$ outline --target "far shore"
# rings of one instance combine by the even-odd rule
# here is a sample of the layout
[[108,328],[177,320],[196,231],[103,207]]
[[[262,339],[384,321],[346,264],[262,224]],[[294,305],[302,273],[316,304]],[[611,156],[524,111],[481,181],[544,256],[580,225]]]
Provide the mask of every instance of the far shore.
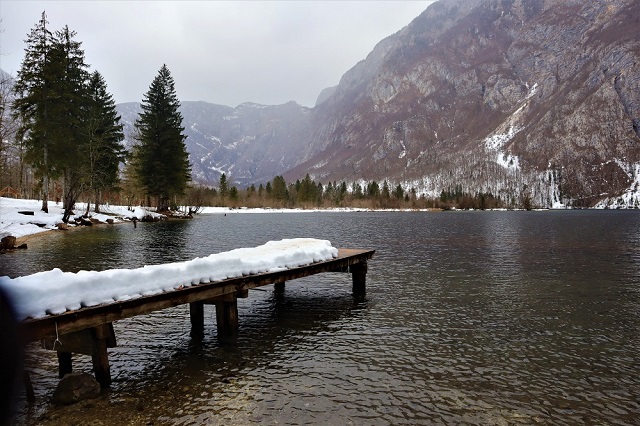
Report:
[[[16,237],[16,246],[38,240],[40,236],[51,235],[52,231],[61,232],[75,231],[85,228],[91,228],[91,226],[70,225],[64,230],[58,229],[58,224],[62,223],[62,210],[60,204],[49,202],[49,213],[45,213],[40,210],[40,200],[25,200],[0,197],[0,236],[12,235]],[[221,207],[203,207],[199,214],[243,214],[247,213],[260,214],[287,213],[348,212],[441,212],[446,210],[437,208],[419,209],[377,209],[363,208],[293,209],[252,208],[242,207],[237,208]],[[90,217],[97,220],[92,226],[112,225],[127,223],[131,227],[132,217],[137,217],[140,222],[142,217],[150,215],[158,217],[162,216],[162,220],[184,220],[184,218],[167,216],[156,213],[149,209],[141,207],[130,208],[125,206],[114,206],[106,205],[101,207],[104,213],[90,213]],[[76,211],[78,216],[87,207],[80,202]],[[32,211],[31,215],[26,216],[17,213],[24,210]],[[107,219],[114,219],[112,223],[108,223]],[[455,208],[450,211],[460,211]],[[496,209],[502,211],[507,209]]]

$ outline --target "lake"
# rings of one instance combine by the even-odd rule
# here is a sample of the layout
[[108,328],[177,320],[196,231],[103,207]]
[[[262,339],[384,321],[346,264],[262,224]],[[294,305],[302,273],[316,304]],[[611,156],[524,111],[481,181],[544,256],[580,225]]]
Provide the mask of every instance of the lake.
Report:
[[[205,339],[200,343],[191,340],[187,305],[114,323],[118,347],[110,350],[112,388],[98,399],[66,407],[53,407],[47,403],[58,381],[56,354],[30,346],[27,362],[38,400],[32,407],[22,401],[17,424],[364,424],[368,425],[433,424],[637,424],[640,408],[640,215],[636,211],[475,212],[290,213],[201,215],[190,221],[105,226],[43,236],[31,242],[28,250],[0,256],[3,273],[15,276],[58,267],[67,271],[129,267],[189,259],[239,247],[249,247],[284,238],[305,237],[329,239],[335,247],[376,249],[376,254],[369,264],[366,299],[353,299],[349,274],[323,274],[287,283],[283,296],[273,292],[270,286],[251,291],[248,299],[239,299],[240,331],[235,339],[217,340],[214,306],[205,307]],[[74,371],[91,371],[90,357],[74,357]]]

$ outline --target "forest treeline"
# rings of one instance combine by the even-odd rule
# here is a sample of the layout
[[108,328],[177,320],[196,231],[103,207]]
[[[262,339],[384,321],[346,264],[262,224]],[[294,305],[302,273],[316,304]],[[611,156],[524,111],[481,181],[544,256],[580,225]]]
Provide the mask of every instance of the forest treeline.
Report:
[[204,206],[238,208],[300,208],[304,209],[329,208],[406,209],[476,209],[521,208],[528,209],[532,207],[529,200],[521,199],[516,204],[503,202],[500,198],[486,193],[471,194],[464,192],[461,186],[457,185],[450,189],[444,190],[437,198],[418,194],[415,188],[405,189],[399,184],[393,186],[386,179],[380,183],[373,181],[365,183],[329,182],[325,184],[314,181],[308,173],[304,179],[289,183],[281,176],[277,176],[271,181],[241,189],[230,185],[226,174],[222,174],[217,187],[195,186],[188,187],[182,203],[193,212]]

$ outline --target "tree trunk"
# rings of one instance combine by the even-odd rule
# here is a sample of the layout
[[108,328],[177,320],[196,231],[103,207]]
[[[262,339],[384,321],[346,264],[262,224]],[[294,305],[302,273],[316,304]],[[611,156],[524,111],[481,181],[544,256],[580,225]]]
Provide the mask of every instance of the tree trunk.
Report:
[[49,187],[48,162],[48,151],[45,145],[43,160],[44,160],[44,166],[43,185],[42,183],[43,189],[43,197],[41,210],[46,213],[48,213],[48,209]]
[[45,173],[42,180],[43,191],[42,192],[42,203],[41,210],[46,213],[48,213],[48,198],[49,194],[48,189],[49,183],[48,174]]

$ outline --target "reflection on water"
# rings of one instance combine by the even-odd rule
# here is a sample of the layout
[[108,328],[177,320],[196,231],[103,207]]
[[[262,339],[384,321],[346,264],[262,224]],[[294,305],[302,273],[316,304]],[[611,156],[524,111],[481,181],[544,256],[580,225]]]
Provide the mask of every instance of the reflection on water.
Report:
[[[190,340],[188,310],[183,306],[115,323],[118,347],[109,351],[114,379],[112,390],[96,400],[56,409],[46,404],[57,382],[55,357],[46,351],[31,350],[28,361],[39,403],[20,412],[19,423],[38,424],[98,423],[143,424],[224,424],[268,423],[291,424],[430,424],[434,423],[509,424],[636,424],[640,411],[639,331],[640,309],[640,219],[635,212],[569,211],[563,212],[353,213],[332,213],[201,216],[191,221],[106,227],[47,238],[2,265],[16,275],[59,266],[66,270],[137,267],[143,264],[188,259],[230,249],[261,244],[269,240],[294,237],[326,238],[339,247],[375,248],[377,252],[369,266],[367,298],[360,302],[350,295],[350,278],[344,274],[325,274],[288,283],[283,296],[266,287],[239,302],[240,332],[234,340],[217,340],[214,307],[206,307],[206,339],[200,344]],[[78,356],[75,370],[90,371],[90,360]]]

